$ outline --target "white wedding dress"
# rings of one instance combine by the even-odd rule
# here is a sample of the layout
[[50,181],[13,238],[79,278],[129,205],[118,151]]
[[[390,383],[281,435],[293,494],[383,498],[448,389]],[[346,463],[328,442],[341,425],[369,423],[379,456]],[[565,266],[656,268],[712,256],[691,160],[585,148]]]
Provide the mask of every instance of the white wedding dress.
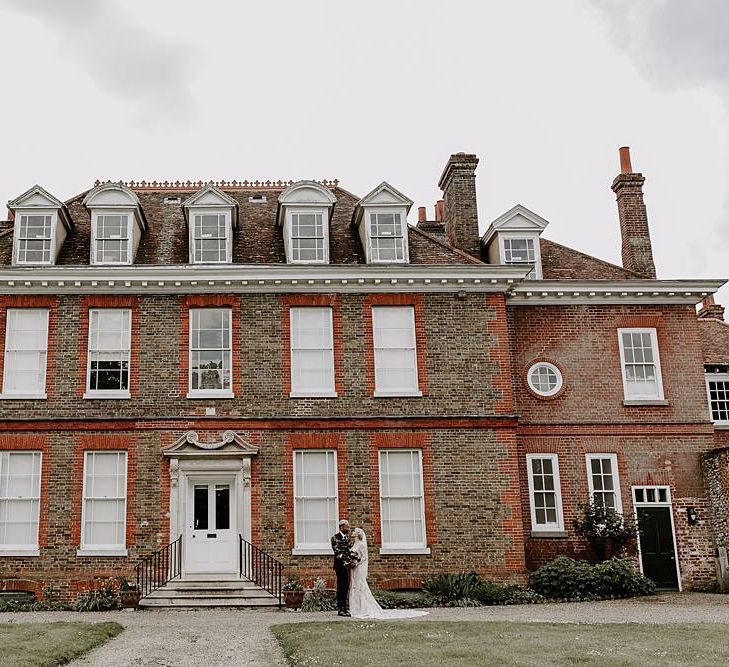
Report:
[[361,558],[352,570],[349,593],[349,610],[352,618],[365,619],[393,619],[412,618],[427,615],[428,611],[398,610],[383,610],[374,598],[367,582],[368,570],[368,553],[366,537],[362,531],[360,540],[356,540],[352,550]]

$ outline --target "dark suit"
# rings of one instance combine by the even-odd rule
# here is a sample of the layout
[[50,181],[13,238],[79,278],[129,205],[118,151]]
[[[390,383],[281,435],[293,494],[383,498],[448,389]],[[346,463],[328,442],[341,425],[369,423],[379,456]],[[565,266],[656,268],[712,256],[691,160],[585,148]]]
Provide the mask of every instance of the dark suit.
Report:
[[338,611],[342,612],[348,610],[349,572],[350,552],[354,543],[348,536],[339,532],[331,537],[331,544],[334,555],[334,568],[337,579],[337,603]]

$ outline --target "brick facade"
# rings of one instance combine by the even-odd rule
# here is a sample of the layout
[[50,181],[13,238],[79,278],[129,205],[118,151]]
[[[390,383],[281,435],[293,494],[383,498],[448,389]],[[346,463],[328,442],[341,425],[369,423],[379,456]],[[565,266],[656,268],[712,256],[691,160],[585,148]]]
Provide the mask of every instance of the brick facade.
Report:
[[[560,553],[585,556],[585,545],[575,536],[571,523],[589,494],[585,454],[603,453],[617,456],[623,512],[633,512],[632,485],[660,484],[670,487],[682,584],[688,588],[710,588],[714,583],[714,528],[721,534],[720,507],[704,483],[702,464],[711,489],[723,488],[722,459],[706,455],[718,446],[707,412],[701,327],[690,299],[645,299],[659,283],[636,284],[636,276],[653,277],[645,246],[647,225],[636,173],[621,174],[618,198],[623,232],[641,243],[629,243],[623,268],[542,240],[544,278],[565,280],[565,293],[572,294],[570,281],[593,280],[635,282],[622,301],[580,298],[542,305],[514,300],[514,285],[523,278],[507,278],[481,261],[475,193],[475,155],[455,154],[440,179],[445,196],[437,232],[409,229],[410,265],[421,272],[401,279],[390,266],[364,267],[354,277],[325,279],[317,272],[365,264],[360,239],[351,223],[357,200],[345,190],[329,185],[337,200],[330,223],[330,267],[306,267],[316,279],[242,280],[235,269],[257,265],[265,273],[287,266],[281,229],[276,224],[276,199],[284,187],[232,187],[225,191],[238,202],[241,223],[234,232],[231,274],[207,283],[149,279],[119,295],[119,278],[51,296],[17,294],[0,275],[0,346],[4,339],[7,307],[50,308],[46,400],[0,400],[0,450],[37,450],[43,453],[39,556],[0,556],[0,587],[41,591],[51,585],[69,600],[109,576],[133,576],[135,564],[174,539],[174,467],[162,452],[194,430],[204,443],[216,443],[227,429],[259,451],[250,458],[250,540],[309,582],[318,575],[333,581],[330,554],[299,555],[294,548],[293,452],[302,449],[336,450],[339,512],[370,535],[370,579],[383,588],[413,588],[430,574],[473,570],[496,581],[525,582],[530,571]],[[84,453],[95,449],[128,452],[126,556],[79,556]],[[426,548],[417,553],[381,553],[380,450],[417,449],[422,455]],[[85,399],[89,308],[124,307],[132,310],[130,399]],[[291,398],[290,307],[327,306],[332,308],[336,398]],[[226,306],[232,311],[232,398],[189,398],[189,309]],[[374,396],[373,306],[406,305],[414,307],[418,387],[422,396]],[[134,264],[173,266],[187,264],[189,242],[181,203],[166,203],[167,195],[191,196],[194,187],[136,188],[148,224]],[[617,330],[622,327],[651,327],[657,332],[665,400],[639,405],[625,404]],[[532,532],[526,454],[549,453],[558,455],[564,516],[564,534],[539,537]],[[69,269],[88,262],[90,219],[78,196],[66,204],[77,228],[63,245],[58,263]],[[562,372],[564,387],[547,401],[529,388],[525,374],[534,361],[550,361]],[[444,268],[480,272],[473,282],[436,273]],[[7,236],[0,235],[0,264],[11,261]],[[688,523],[688,507],[699,514],[696,525]],[[265,203],[252,203],[253,194],[266,195]]]

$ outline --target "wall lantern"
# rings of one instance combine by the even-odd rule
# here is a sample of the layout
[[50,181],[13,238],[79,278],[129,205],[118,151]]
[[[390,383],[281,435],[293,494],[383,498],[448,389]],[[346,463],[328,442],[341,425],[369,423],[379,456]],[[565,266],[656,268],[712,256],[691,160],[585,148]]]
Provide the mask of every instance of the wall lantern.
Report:
[[686,512],[689,525],[696,525],[698,520],[697,512],[694,507],[687,507]]

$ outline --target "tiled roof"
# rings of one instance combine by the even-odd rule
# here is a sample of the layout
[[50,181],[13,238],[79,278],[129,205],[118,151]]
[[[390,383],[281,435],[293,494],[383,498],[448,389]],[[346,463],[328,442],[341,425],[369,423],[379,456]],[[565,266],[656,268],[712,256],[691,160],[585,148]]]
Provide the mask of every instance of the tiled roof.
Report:
[[618,266],[546,239],[540,238],[540,244],[543,278],[548,279],[627,279],[642,278],[638,274]]
[[729,365],[729,324],[721,320],[710,318],[700,318],[698,321],[702,348],[704,359],[704,363],[708,365]]

